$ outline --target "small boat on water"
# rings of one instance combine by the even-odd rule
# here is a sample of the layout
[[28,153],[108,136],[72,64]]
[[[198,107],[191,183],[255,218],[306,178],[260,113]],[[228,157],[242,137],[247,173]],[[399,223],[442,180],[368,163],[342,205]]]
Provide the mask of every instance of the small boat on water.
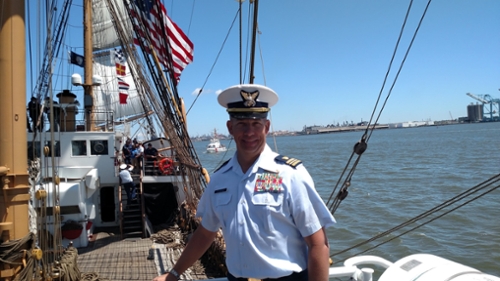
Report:
[[217,134],[216,129],[214,129],[214,134],[210,141],[211,142],[207,145],[206,152],[209,153],[216,153],[223,152],[227,151],[227,147],[220,143],[220,141]]

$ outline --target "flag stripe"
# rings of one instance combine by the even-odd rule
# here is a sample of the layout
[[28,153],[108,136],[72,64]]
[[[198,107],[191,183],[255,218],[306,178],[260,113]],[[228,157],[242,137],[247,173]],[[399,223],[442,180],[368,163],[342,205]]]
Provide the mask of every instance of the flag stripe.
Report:
[[131,86],[122,79],[118,77],[117,76],[118,82],[118,86],[120,90],[128,91],[130,87]]
[[[137,12],[133,9],[131,12],[133,23],[139,31],[134,36],[134,44],[141,45],[139,40],[145,40],[146,36],[145,32],[147,32],[151,41],[151,44],[161,63],[172,72],[177,82],[178,82],[182,71],[187,65],[193,61],[193,53],[194,45],[178,26],[168,17],[167,12],[162,3],[156,0],[152,0],[150,4],[154,5],[147,5],[142,9],[149,9],[149,11],[145,11],[136,6]],[[165,35],[168,39],[169,49],[165,44],[164,40],[162,40]],[[140,30],[141,23],[143,23],[147,31]],[[169,61],[168,48],[171,52],[172,61]],[[159,11],[156,7],[161,7],[161,15]],[[149,53],[152,51],[147,48],[145,51]],[[173,70],[170,70],[170,62],[172,65]],[[163,22],[164,26],[160,23]],[[138,37],[143,39],[138,39]]]

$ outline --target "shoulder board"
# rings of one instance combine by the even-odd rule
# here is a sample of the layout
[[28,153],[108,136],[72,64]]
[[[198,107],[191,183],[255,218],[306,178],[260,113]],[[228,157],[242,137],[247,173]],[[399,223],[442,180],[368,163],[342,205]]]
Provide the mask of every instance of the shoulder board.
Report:
[[231,159],[231,158],[227,160],[218,167],[214,172],[215,173],[216,172],[226,165]]
[[295,158],[291,158],[286,156],[280,155],[278,155],[275,159],[276,162],[279,163],[283,163],[288,165],[294,168],[295,168],[302,163],[302,161]]

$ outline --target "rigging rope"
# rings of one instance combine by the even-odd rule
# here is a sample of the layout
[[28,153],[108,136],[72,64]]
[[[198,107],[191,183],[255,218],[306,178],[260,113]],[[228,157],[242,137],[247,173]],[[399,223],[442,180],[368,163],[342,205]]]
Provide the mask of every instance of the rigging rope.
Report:
[[[495,190],[500,188],[500,174],[498,174],[461,193],[451,198],[437,206],[399,225],[381,233],[371,238],[344,250],[331,254],[330,257],[344,253],[384,237],[391,233],[404,228],[421,220],[428,218],[429,219],[401,233],[365,250],[357,253],[351,256],[356,256],[365,253],[404,235],[450,213],[470,203]],[[444,209],[450,207],[455,204],[459,204],[459,205],[450,209],[445,211]],[[335,261],[336,264],[345,261],[347,258],[341,260]],[[460,203],[462,201],[474,195],[476,195],[467,201]],[[475,193],[484,192],[477,195]],[[435,215],[434,218],[430,216]],[[443,213],[437,213],[441,211]]]
[[231,31],[238,17],[239,11],[237,11],[229,29],[227,32],[222,44],[216,57],[204,82],[202,86],[199,90],[194,100],[187,111],[186,115],[188,115],[191,109],[201,94],[204,88],[208,81],[208,80],[212,73],[218,61],[226,43],[229,37]]
[[[416,29],[413,34],[411,41],[400,64],[399,68],[384,102],[380,109],[375,122],[372,122],[387,81],[387,79],[393,65],[395,56],[398,50],[401,39],[405,29],[408,18],[412,8],[413,0],[411,0],[407,9],[407,12],[398,37],[388,68],[375,105],[371,116],[361,140],[356,143],[349,159],[326,204],[329,208],[331,213],[334,214],[342,201],[348,194],[348,189],[351,184],[352,176],[360,160],[362,154],[367,148],[367,143],[373,132],[384,108],[390,96],[401,71],[421,25],[432,0],[429,0],[423,13]],[[353,163],[348,173],[351,162],[354,158],[357,153],[357,157]],[[345,173],[347,177],[343,178]],[[340,188],[338,186],[342,184]],[[337,194],[337,189],[339,190]]]

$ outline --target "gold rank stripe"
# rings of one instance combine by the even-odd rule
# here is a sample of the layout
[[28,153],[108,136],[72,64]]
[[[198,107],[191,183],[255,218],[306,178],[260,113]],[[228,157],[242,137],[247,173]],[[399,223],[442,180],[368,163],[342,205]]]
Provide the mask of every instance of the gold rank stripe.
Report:
[[291,166],[296,167],[299,163],[300,165],[301,161],[297,159],[293,158],[291,158],[287,160],[286,163],[287,164]]

